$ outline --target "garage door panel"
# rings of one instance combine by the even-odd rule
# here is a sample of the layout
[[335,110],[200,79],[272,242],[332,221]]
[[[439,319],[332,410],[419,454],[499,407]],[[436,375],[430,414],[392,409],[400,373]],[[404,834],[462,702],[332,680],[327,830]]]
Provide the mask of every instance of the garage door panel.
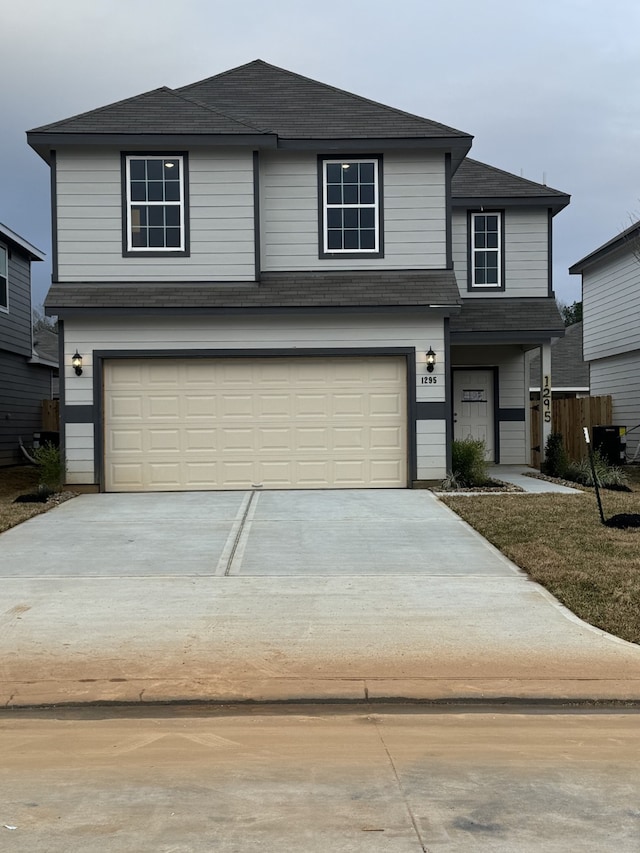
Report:
[[261,485],[265,488],[396,487],[406,486],[406,367],[402,358],[279,358],[269,359],[139,359],[105,362],[105,467],[107,490],[243,489]]

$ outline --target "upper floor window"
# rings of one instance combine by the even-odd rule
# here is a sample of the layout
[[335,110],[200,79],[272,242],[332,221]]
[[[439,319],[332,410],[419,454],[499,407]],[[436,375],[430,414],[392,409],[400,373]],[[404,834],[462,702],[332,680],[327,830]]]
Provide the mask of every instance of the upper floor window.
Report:
[[475,212],[470,214],[470,287],[477,288],[504,289],[503,258],[503,218],[501,212]]
[[381,156],[363,159],[321,159],[321,211],[322,233],[320,244],[320,256],[325,257],[340,256],[338,257],[382,256],[381,211]]
[[144,254],[187,253],[186,166],[186,155],[170,156],[146,155],[125,155],[126,219],[126,232],[125,251],[129,254]]
[[0,246],[0,309],[4,310],[8,310],[8,251],[4,246]]

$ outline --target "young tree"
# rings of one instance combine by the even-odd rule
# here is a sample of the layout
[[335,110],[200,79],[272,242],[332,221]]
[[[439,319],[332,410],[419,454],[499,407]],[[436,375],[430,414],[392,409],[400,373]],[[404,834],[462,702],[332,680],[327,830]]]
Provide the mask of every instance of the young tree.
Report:
[[570,305],[568,305],[558,300],[558,308],[564,322],[565,327],[567,327],[582,321],[582,301],[576,301]]

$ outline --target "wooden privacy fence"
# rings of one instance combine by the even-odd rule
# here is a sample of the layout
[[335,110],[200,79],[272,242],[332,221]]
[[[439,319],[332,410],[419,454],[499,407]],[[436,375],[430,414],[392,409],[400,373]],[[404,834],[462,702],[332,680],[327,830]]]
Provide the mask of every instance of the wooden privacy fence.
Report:
[[42,401],[42,424],[41,429],[44,431],[48,431],[57,432],[59,429],[59,400],[46,400],[48,399]]
[[[563,435],[564,446],[570,458],[577,461],[586,456],[587,451],[582,428],[612,424],[612,397],[608,396],[600,396],[552,400],[552,430]],[[531,406],[531,433],[532,463],[535,467],[539,467],[541,455],[545,450],[540,445],[539,401],[532,401]],[[533,449],[540,446],[540,453]]]

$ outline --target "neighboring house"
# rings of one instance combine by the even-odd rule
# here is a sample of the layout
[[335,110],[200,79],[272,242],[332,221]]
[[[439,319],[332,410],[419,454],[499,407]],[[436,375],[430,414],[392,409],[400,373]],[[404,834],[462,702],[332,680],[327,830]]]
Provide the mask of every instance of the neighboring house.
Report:
[[[552,398],[557,399],[589,396],[589,365],[583,360],[582,345],[583,323],[579,322],[566,327],[564,337],[552,340],[551,349]],[[540,393],[540,359],[539,354],[535,354],[530,363],[530,387],[531,399],[539,399]]]
[[[405,487],[417,480],[442,478],[449,468],[452,438],[484,437],[489,458],[501,463],[525,463],[529,457],[526,424],[529,395],[524,353],[540,347],[547,365],[551,338],[564,334],[551,283],[552,217],[570,202],[566,194],[466,158],[473,138],[465,133],[257,61],[177,90],[162,88],[28,132],[29,144],[51,165],[53,194],[53,284],[46,301],[47,313],[58,315],[64,350],[62,413],[69,481],[111,491],[250,488]],[[77,376],[71,361],[76,352],[83,359]]]
[[31,262],[44,260],[44,255],[26,240],[0,222],[0,467],[20,462],[19,438],[31,443],[32,433],[41,429],[42,401],[52,397],[53,376],[57,369],[57,358],[42,357],[34,348],[32,332]]
[[[568,272],[582,275],[583,327],[584,358],[589,363],[591,395],[612,395],[613,423],[631,430],[640,425],[640,221],[636,223],[573,265]],[[627,440],[627,456],[632,459],[638,447],[640,428],[629,433]]]

